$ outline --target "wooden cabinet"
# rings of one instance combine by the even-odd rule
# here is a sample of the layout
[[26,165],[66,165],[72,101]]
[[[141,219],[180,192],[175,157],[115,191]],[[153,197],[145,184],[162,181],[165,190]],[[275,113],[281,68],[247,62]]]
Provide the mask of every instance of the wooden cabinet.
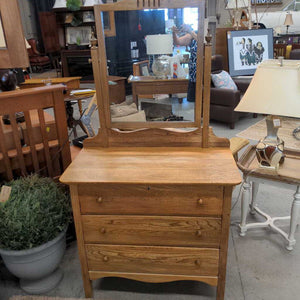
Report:
[[[176,280],[197,280],[216,286],[220,289],[218,299],[222,299],[225,275],[232,186],[240,182],[240,177],[229,149],[211,149],[207,151],[194,148],[130,148],[84,149],[75,161],[61,177],[61,181],[70,184],[71,188],[73,210],[76,224],[78,244],[85,283],[86,296],[91,297],[91,280],[107,276],[116,276],[150,282],[164,282]],[[215,159],[207,161],[207,153]],[[226,177],[221,170],[226,170]]]
[[[56,25],[59,35],[59,39],[62,47],[66,47],[66,31],[68,27],[76,28],[82,26],[88,26],[92,27],[92,30],[95,30],[95,22],[91,18],[85,21],[84,14],[88,12],[94,15],[94,11],[93,7],[86,7],[82,6],[79,11],[71,11],[66,8],[56,8],[51,11],[55,14],[56,21]],[[115,36],[115,21],[113,12],[109,12],[104,14],[104,30],[105,36],[110,37]],[[73,23],[75,19],[77,24],[71,23],[73,17]],[[48,30],[52,30],[50,27]]]

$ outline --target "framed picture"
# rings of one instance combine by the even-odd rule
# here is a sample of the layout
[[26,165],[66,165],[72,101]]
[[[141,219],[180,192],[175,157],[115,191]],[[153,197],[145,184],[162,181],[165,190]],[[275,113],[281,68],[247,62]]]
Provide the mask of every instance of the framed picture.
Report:
[[92,28],[89,26],[80,26],[76,27],[67,27],[66,30],[66,43],[69,44],[85,45],[89,45],[90,43],[91,36],[92,32]]
[[229,72],[231,76],[249,75],[253,75],[258,65],[263,61],[267,59],[273,59],[273,29],[268,29],[245,30],[233,31],[227,31],[228,54]]
[[148,62],[143,62],[145,63],[142,63],[139,65],[140,71],[141,76],[148,76],[150,75],[149,71],[149,67]]

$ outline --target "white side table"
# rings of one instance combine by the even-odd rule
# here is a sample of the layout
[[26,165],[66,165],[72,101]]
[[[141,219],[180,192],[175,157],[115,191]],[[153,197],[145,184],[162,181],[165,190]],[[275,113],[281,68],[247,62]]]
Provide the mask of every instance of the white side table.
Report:
[[[273,170],[268,170],[259,168],[255,153],[255,146],[249,146],[238,162],[239,167],[243,173],[245,181],[243,186],[242,197],[240,232],[240,236],[245,236],[248,229],[269,227],[283,236],[287,242],[286,249],[293,250],[294,245],[296,244],[295,235],[296,228],[299,223],[300,211],[300,152],[290,151],[289,150],[285,151],[286,157],[284,162],[277,171]],[[291,199],[292,204],[290,216],[282,217],[272,217],[257,207],[256,202],[256,198],[259,184],[271,184],[280,187],[290,188],[295,190],[294,199]],[[250,205],[250,213],[254,214],[255,212],[266,218],[265,222],[247,223],[246,219],[249,211],[249,203]],[[290,224],[289,233],[285,232],[274,223],[281,220],[290,220]],[[252,184],[252,198],[251,195],[251,182]]]

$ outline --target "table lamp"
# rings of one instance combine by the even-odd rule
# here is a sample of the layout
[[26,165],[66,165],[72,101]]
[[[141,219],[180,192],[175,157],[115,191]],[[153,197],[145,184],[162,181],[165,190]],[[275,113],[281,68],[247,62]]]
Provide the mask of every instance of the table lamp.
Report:
[[243,98],[235,109],[235,111],[259,113],[269,115],[266,117],[267,129],[267,136],[259,141],[256,148],[256,154],[261,167],[271,168],[276,169],[279,164],[283,162],[284,158],[283,150],[284,142],[277,136],[277,132],[280,126],[280,118],[274,116],[300,117],[300,61],[294,60],[283,60],[282,58],[277,60],[266,60],[259,65],[247,90]]
[[293,22],[292,15],[289,11],[286,15],[285,21],[284,24],[287,28],[286,30],[286,34],[288,34],[288,32],[289,26],[294,24]]
[[[157,34],[155,35],[147,35],[146,38],[146,51],[148,56],[152,56],[153,58],[152,70],[154,74],[155,75],[163,78],[170,74],[170,68],[169,61],[163,58],[158,57],[161,55],[169,55],[173,54],[173,39],[172,34]],[[151,63],[151,58],[150,61]]]

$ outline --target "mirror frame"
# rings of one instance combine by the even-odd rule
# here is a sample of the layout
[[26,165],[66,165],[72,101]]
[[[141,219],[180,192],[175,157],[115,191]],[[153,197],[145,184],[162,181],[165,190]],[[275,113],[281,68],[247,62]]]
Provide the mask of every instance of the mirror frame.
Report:
[[203,64],[204,52],[204,43],[198,43],[197,53],[196,90],[194,113],[194,121],[166,122],[117,122],[111,122],[108,80],[100,80],[107,77],[107,67],[105,43],[105,37],[103,27],[103,19],[102,12],[126,11],[133,10],[181,8],[188,7],[197,7],[199,15],[198,29],[198,33],[197,37],[198,41],[204,41],[204,26],[205,0],[192,0],[188,1],[182,0],[123,0],[114,3],[95,5],[94,10],[98,42],[98,47],[92,46],[92,56],[93,68],[96,90],[99,116],[101,128],[135,129],[144,128],[201,128],[202,105],[203,97],[203,80],[204,68]]

